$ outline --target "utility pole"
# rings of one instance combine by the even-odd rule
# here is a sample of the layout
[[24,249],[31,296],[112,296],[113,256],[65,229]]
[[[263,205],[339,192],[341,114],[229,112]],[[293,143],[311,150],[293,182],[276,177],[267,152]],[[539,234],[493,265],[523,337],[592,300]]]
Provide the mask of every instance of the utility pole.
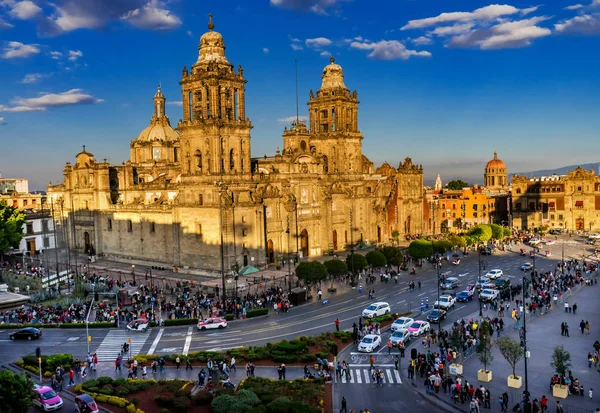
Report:
[[291,276],[291,270],[290,249],[290,230],[289,215],[287,215],[286,217],[286,221],[287,227],[286,225],[287,241],[287,252],[288,274],[288,291],[290,294],[292,289]]
[[354,282],[355,272],[355,267],[353,253],[354,255],[353,235],[353,211],[351,208],[349,215],[350,228],[351,248],[351,257],[352,277],[352,282]]
[[526,323],[527,309],[525,303],[526,277],[524,276],[522,280],[522,288],[523,322],[523,336],[524,358],[524,363],[525,385],[525,392],[528,398],[529,397],[528,386],[528,361],[527,363],[528,355],[527,345],[526,328]]
[[225,276],[224,253],[224,249],[223,224],[223,217],[222,194],[222,188],[223,184],[221,181],[217,182],[214,183],[218,186],[219,202],[219,215],[220,249],[221,261],[222,295],[222,299],[223,311],[225,311],[226,300],[225,281]]
[[59,294],[60,292],[60,278],[59,265],[58,250],[57,241],[56,228],[56,224],[53,205],[53,198],[51,198],[51,213],[53,225],[54,248],[55,252],[56,269],[57,285],[57,290]]
[[[481,285],[481,271],[483,263],[482,264],[481,256],[481,252],[480,247],[477,248],[478,260],[478,266],[479,270],[478,275],[478,279],[480,287],[479,300],[479,316],[481,317],[483,316],[482,307],[482,303],[480,295],[483,289]],[[478,243],[480,242],[480,238],[478,238]]]

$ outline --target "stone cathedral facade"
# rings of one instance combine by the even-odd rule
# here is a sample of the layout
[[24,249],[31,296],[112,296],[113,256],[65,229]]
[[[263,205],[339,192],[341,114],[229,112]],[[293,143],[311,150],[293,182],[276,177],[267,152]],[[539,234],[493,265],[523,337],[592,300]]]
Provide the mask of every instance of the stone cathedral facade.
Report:
[[118,166],[99,160],[84,147],[73,164],[66,162],[63,183],[47,187],[48,196],[68,226],[68,241],[72,247],[109,257],[143,261],[149,264],[197,269],[207,273],[221,269],[221,243],[225,270],[246,265],[260,266],[285,260],[287,256],[311,257],[342,250],[359,242],[375,244],[389,242],[394,229],[403,234],[423,234],[424,193],[423,188],[423,169],[407,158],[395,168],[386,163],[376,169],[362,151],[362,136],[358,121],[358,94],[345,86],[343,69],[332,60],[323,70],[321,87],[316,92],[310,91],[308,126],[299,121],[284,130],[282,150],[278,149],[273,157],[251,158],[251,122],[245,114],[246,81],[241,65],[236,68],[226,59],[224,39],[211,22],[200,40],[198,60],[189,68],[183,67],[181,81],[183,117],[174,129],[165,112],[165,99],[159,87],[153,99],[154,112],[149,125],[130,145],[130,160]]

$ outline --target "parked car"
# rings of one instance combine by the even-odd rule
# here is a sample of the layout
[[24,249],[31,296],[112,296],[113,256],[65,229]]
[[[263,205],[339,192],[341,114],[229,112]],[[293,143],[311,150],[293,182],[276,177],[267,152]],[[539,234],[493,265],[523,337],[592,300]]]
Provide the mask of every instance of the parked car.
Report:
[[472,300],[473,298],[474,293],[474,289],[472,290],[464,290],[460,292],[456,295],[456,300],[460,302],[467,302]]
[[399,342],[403,342],[405,346],[406,345],[410,342],[410,339],[411,335],[408,330],[406,328],[402,329],[398,329],[391,335],[390,339],[392,342],[392,346],[397,346]]
[[85,393],[75,397],[75,409],[77,413],[100,413],[97,405],[93,398],[88,394]]
[[479,295],[479,299],[482,301],[492,301],[496,299],[499,295],[499,291],[498,290],[490,289],[483,289]]
[[446,317],[447,312],[445,310],[441,309],[433,309],[427,316],[427,320],[431,323],[438,323],[445,319]]
[[595,233],[597,234],[593,234],[589,235],[589,238],[592,239],[600,240],[600,233]]
[[202,320],[200,320],[197,325],[197,328],[202,331],[202,330],[211,329],[222,329],[226,327],[227,327],[227,323],[226,319],[218,317],[212,317]]
[[25,327],[27,328],[20,329],[8,335],[11,340],[25,339],[28,340],[39,339],[42,335],[42,331],[38,329],[31,327]]
[[452,277],[448,277],[450,278],[446,278],[440,285],[440,288],[445,289],[443,290],[449,289],[453,289],[459,286],[460,283],[458,278]]
[[521,270],[524,271],[531,271],[533,269],[533,265],[531,263],[527,262],[521,266]]
[[149,320],[147,319],[137,319],[127,324],[127,329],[131,331],[135,331],[146,332],[148,328],[149,324]]
[[424,334],[430,331],[431,327],[429,322],[420,320],[416,320],[414,323],[409,326],[407,330],[412,334],[412,336],[416,337],[422,334]]
[[502,279],[498,279],[494,281],[494,285],[495,285],[497,289],[502,290],[509,287],[510,285],[510,280],[503,278]]
[[59,395],[50,387],[46,386],[34,385],[33,389],[35,393],[35,397],[32,399],[32,403],[39,408],[45,411],[51,411],[59,409],[63,406],[63,401]]
[[414,321],[414,319],[407,317],[400,317],[393,322],[390,327],[391,330],[394,331],[408,328]]
[[368,352],[370,353],[377,349],[381,344],[381,336],[373,334],[369,334],[364,336],[358,346],[358,352]]
[[386,314],[390,314],[391,310],[390,305],[386,302],[377,302],[370,305],[362,311],[362,316],[367,318],[371,318],[379,316]]
[[488,273],[486,275],[487,278],[493,280],[494,280],[503,276],[503,271],[499,269],[495,269],[488,271]]
[[445,310],[449,310],[451,308],[455,305],[455,298],[450,295],[443,295],[439,297],[439,299],[434,304],[434,308],[441,308]]

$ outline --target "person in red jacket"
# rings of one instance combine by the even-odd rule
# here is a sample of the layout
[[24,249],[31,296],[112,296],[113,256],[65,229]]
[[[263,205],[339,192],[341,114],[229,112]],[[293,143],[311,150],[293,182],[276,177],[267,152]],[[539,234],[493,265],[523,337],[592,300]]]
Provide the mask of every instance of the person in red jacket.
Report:
[[75,372],[73,368],[72,367],[69,373],[69,382],[68,387],[73,386],[75,384],[74,381],[75,376]]
[[340,323],[339,319],[336,318],[335,323],[336,331],[340,331],[339,329]]

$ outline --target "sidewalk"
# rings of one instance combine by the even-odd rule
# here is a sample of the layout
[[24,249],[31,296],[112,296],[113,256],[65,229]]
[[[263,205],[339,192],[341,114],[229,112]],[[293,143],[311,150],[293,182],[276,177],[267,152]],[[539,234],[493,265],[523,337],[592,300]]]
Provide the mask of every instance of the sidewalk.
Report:
[[[595,324],[599,307],[598,297],[600,286],[583,286],[569,296],[565,295],[555,308],[546,315],[529,314],[527,318],[527,343],[530,354],[528,361],[528,387],[532,401],[544,395],[549,399],[548,405],[551,413],[555,409],[556,401],[560,400],[565,412],[592,413],[600,406],[600,376],[595,367],[588,368],[587,353],[594,350],[593,345],[598,336]],[[494,345],[492,352],[494,359],[488,367],[494,373],[491,383],[478,382],[477,371],[483,367],[475,354],[465,358],[463,365],[463,377],[477,389],[481,384],[490,389],[492,402],[490,412],[501,412],[498,397],[507,392],[509,396],[509,410],[520,401],[525,388],[524,363],[523,358],[516,366],[516,374],[523,377],[523,386],[519,389],[512,389],[507,386],[507,377],[513,373],[510,366]],[[553,350],[556,345],[563,345],[571,355],[573,377],[578,378],[585,390],[584,396],[570,396],[563,400],[554,398],[549,387],[549,381],[554,372],[550,364]],[[518,331],[514,327],[509,315],[505,315],[506,326],[501,336],[507,336],[519,340]],[[592,335],[582,335],[578,325],[582,319],[590,322],[592,326]],[[563,306],[565,300],[571,304],[577,303],[578,308],[577,314],[563,312]],[[560,333],[560,324],[564,321],[568,322],[570,337],[563,337]],[[417,378],[415,387],[424,396],[423,379]],[[441,392],[434,396],[447,402],[453,404],[449,396]],[[456,406],[463,411],[468,411],[468,403]],[[594,398],[590,400],[587,393],[590,388],[594,389]],[[489,310],[484,315],[496,315]],[[498,339],[494,334],[494,340]]]

